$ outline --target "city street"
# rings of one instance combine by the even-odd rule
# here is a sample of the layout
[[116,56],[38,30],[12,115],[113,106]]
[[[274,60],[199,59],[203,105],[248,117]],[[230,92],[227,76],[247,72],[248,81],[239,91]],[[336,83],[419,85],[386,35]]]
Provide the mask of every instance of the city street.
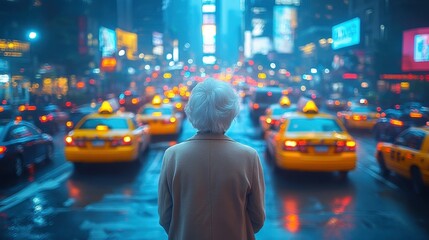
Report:
[[[429,213],[428,198],[418,196],[412,191],[410,182],[398,176],[391,176],[387,179],[381,176],[374,156],[376,142],[370,132],[351,132],[357,142],[358,163],[356,169],[350,173],[347,180],[343,180],[334,173],[322,173],[274,172],[271,164],[265,157],[265,142],[260,137],[260,129],[252,124],[248,116],[247,105],[243,105],[241,113],[227,133],[232,138],[255,149],[259,152],[264,170],[266,187],[266,221],[264,227],[256,236],[258,240],[306,239],[427,239],[429,235]],[[55,157],[52,163],[32,168],[29,175],[23,180],[13,181],[2,179],[0,185],[0,239],[168,239],[158,222],[157,205],[157,186],[164,150],[176,142],[169,139],[154,139],[148,152],[144,153],[142,165],[111,165],[89,166],[85,171],[77,173],[73,171],[73,166],[64,159],[63,132],[55,136]],[[187,120],[178,141],[184,141],[196,132]]]

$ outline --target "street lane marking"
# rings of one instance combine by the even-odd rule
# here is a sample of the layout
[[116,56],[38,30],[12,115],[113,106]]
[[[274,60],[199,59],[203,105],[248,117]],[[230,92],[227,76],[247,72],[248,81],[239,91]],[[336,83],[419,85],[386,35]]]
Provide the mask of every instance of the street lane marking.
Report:
[[398,186],[390,182],[384,178],[382,177],[378,174],[371,170],[370,169],[359,166],[357,167],[369,175],[373,177],[377,180],[383,183],[389,187],[395,190],[401,189]]
[[41,183],[37,182],[31,184],[22,190],[1,201],[0,204],[0,212],[2,212],[15,206],[29,198],[31,196],[39,192],[46,190],[51,190],[57,188],[60,184],[62,182],[69,178],[71,174],[71,172],[67,172],[59,176],[58,177]]

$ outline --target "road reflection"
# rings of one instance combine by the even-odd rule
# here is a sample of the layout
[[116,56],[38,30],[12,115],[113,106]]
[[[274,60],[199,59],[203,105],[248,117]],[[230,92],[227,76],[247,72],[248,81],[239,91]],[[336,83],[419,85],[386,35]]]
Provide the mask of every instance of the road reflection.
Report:
[[70,198],[74,199],[73,207],[83,207],[92,203],[98,202],[103,199],[106,195],[113,193],[124,194],[122,195],[129,196],[133,195],[133,184],[140,171],[140,167],[136,167],[136,164],[105,164],[101,165],[88,165],[85,171],[79,172],[74,171],[73,173],[66,183],[69,195]]
[[355,190],[354,183],[350,180],[346,180],[339,178],[335,173],[320,173],[290,172],[289,171],[270,175],[273,189],[267,191],[273,191],[275,199],[278,199],[279,204],[277,209],[281,211],[274,214],[279,217],[284,229],[293,236],[319,237],[323,236],[323,239],[343,239],[347,237],[345,234],[356,227],[355,210]]

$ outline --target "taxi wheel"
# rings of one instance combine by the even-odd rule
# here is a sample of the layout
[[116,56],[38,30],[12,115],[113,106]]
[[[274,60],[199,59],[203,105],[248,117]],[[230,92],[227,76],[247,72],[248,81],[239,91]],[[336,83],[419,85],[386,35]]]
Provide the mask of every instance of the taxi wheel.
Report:
[[412,167],[411,172],[411,178],[414,192],[419,195],[422,195],[424,192],[425,188],[421,174],[420,170],[416,167]]
[[390,172],[388,168],[386,166],[384,158],[381,152],[380,151],[377,155],[377,161],[379,165],[380,169],[380,174],[381,172],[382,176],[389,176]]

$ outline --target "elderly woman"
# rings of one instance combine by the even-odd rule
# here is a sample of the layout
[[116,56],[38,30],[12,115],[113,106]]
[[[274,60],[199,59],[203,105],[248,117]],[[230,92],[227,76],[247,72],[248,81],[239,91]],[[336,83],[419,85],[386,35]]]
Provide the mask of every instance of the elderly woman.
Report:
[[265,187],[261,164],[257,152],[252,148],[239,143],[224,135],[239,112],[239,103],[238,96],[229,84],[212,79],[208,79],[196,85],[185,108],[186,113],[191,124],[198,130],[197,134],[185,141],[169,148],[165,151],[159,182],[158,198],[160,223],[167,233],[170,239],[179,240],[238,240],[255,239],[254,234],[262,228],[265,219],[264,202]]

